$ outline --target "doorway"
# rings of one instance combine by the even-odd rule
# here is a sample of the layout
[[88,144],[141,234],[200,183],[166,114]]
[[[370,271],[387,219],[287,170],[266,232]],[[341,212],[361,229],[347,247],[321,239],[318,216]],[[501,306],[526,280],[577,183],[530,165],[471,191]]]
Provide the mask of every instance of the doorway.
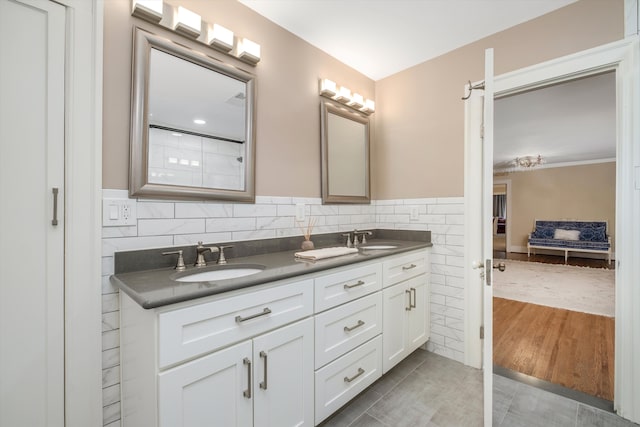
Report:
[[[504,259],[508,272],[494,275],[494,363],[500,372],[508,369],[556,384],[560,393],[565,388],[613,402],[614,328],[615,282],[613,272],[585,275],[585,268],[608,267],[607,261],[585,258],[589,253],[571,253],[570,266],[550,266],[564,261],[564,255],[552,250],[543,255],[529,256],[526,243],[536,220],[597,220],[615,225],[615,190],[616,122],[615,71],[572,80],[495,100],[494,139],[494,191],[494,256]],[[515,251],[506,250],[506,178],[516,190],[509,223],[515,223]],[[588,300],[594,293],[600,296],[586,305],[575,305],[575,300]],[[531,163],[521,162],[525,159],[533,159]],[[607,234],[615,238],[609,227]]]

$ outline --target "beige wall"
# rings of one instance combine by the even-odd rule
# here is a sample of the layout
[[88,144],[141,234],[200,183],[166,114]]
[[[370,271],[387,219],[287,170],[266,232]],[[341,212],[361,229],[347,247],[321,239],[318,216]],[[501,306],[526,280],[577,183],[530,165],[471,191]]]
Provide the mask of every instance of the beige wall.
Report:
[[234,0],[219,0],[213,1],[191,0],[168,1],[173,4],[179,4],[200,14],[204,21],[218,23],[230,29],[240,36],[249,38],[261,44],[262,60],[255,68],[156,26],[130,16],[130,0],[109,0],[104,2],[104,77],[103,146],[103,188],[128,189],[129,140],[132,30],[137,26],[201,49],[207,49],[209,54],[257,75],[257,162],[256,191],[258,195],[279,196],[320,197],[320,100],[318,94],[318,78],[326,77],[346,86],[368,98],[375,98],[375,89],[373,81],[298,38]]
[[624,38],[623,12],[624,0],[582,0],[564,8],[486,38],[376,82],[376,138],[373,149],[373,198],[378,199],[457,196],[463,196],[463,168],[464,162],[463,145],[464,103],[460,100],[466,81],[482,81],[484,70],[484,49],[494,47],[496,75]]
[[[202,15],[205,21],[219,23],[261,44],[263,60],[254,68],[212,50],[209,54],[257,74],[257,164],[256,191],[258,195],[312,197],[320,197],[320,119],[317,83],[319,77],[326,77],[376,99],[377,111],[372,116],[372,198],[380,199],[463,196],[463,103],[460,99],[466,80],[482,80],[484,48],[494,46],[498,74],[616,40],[623,37],[623,0],[582,0],[557,11],[481,40],[382,80],[374,82],[233,0],[179,0],[180,4]],[[136,25],[161,35],[181,40],[189,45],[199,46],[159,27],[130,16],[130,0],[107,0],[104,6],[103,188],[128,189],[129,130],[132,28]]]
[[511,205],[512,211],[507,213],[507,220],[511,222],[511,245],[526,248],[527,234],[532,232],[535,219],[553,220],[558,219],[608,220],[608,232],[614,241],[615,224],[616,162],[598,164],[556,168],[541,169],[537,171],[502,174],[496,175],[495,179],[511,179]]

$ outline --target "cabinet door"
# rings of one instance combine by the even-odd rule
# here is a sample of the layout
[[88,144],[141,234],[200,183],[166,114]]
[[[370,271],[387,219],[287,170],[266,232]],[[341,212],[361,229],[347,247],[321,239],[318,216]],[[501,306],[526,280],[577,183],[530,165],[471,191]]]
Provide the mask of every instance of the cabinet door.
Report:
[[158,400],[159,422],[160,427],[190,427],[219,425],[224,426],[252,426],[252,395],[256,391],[251,383],[251,362],[252,350],[251,341],[246,341],[231,347],[205,356],[159,374],[158,385],[159,396]]
[[413,351],[423,344],[428,340],[430,327],[429,294],[428,279],[426,275],[423,275],[410,280],[406,283],[411,299],[411,309],[408,313],[408,342],[409,352]]
[[260,336],[254,339],[253,348],[254,372],[254,426],[288,427],[293,426],[313,426],[314,419],[313,415],[314,405],[313,393],[314,389],[313,377],[314,371],[314,362],[313,319],[309,318]]
[[383,290],[383,373],[387,372],[409,354],[407,343],[407,331],[408,311],[410,307],[409,294],[404,282]]

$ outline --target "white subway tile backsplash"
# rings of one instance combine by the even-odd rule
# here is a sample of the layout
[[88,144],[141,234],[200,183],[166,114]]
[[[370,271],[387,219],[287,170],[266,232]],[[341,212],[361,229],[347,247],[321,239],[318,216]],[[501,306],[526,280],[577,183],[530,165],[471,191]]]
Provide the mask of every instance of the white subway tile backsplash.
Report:
[[231,231],[229,232],[256,230],[256,218],[211,218],[206,220],[206,231],[210,233],[218,232]]
[[228,203],[221,204],[213,203],[175,203],[175,218],[227,218],[233,216],[233,205]]
[[205,219],[201,218],[193,219],[179,218],[181,219],[138,219],[138,232],[140,236],[159,236],[181,234],[201,233],[205,232]]
[[239,218],[251,218],[269,216],[277,216],[277,205],[271,205],[235,204],[233,207],[234,217]]
[[153,202],[149,203],[142,203],[137,206],[137,218],[140,219],[163,218],[174,218],[175,208],[175,204],[167,202]]
[[[371,204],[353,205],[323,205],[320,198],[257,196],[255,204],[241,204],[218,202],[191,202],[156,200],[140,200],[136,225],[129,227],[103,227],[102,287],[103,301],[102,328],[103,332],[103,383],[105,404],[103,410],[104,426],[120,426],[119,378],[120,374],[118,341],[119,333],[119,293],[107,279],[113,272],[113,254],[117,251],[188,245],[195,245],[199,240],[208,243],[228,242],[279,237],[302,236],[300,225],[305,228],[310,217],[316,220],[313,234],[371,229],[428,230],[432,231],[431,302],[431,338],[427,345],[429,350],[458,361],[464,361],[464,197],[375,200]],[[127,190],[103,190],[103,198],[127,198]],[[305,220],[299,224],[295,221],[296,207],[299,203],[305,204]],[[411,216],[417,209],[418,219],[411,220]]]
[[[102,253],[103,257],[112,257],[114,252],[119,251],[125,251],[161,247],[173,246],[173,236],[145,236],[143,237],[109,238],[102,239]],[[112,274],[113,272],[106,273],[103,266],[103,275]]]
[[195,245],[199,242],[203,242],[205,244],[212,244],[226,242],[230,241],[232,237],[232,232],[223,232],[219,233],[200,233],[196,234],[174,235],[174,246],[182,246]]

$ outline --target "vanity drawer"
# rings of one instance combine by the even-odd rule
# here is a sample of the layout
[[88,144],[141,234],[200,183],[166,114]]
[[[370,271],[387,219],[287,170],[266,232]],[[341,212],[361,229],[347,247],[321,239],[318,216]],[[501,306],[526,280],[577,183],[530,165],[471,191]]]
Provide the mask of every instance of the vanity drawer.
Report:
[[313,314],[313,280],[309,279],[275,287],[159,314],[158,325],[159,342],[158,363],[160,369],[245,339]]
[[333,413],[378,379],[382,373],[382,338],[380,335],[319,370],[315,374],[315,419],[316,425]]
[[320,312],[330,308],[353,300],[376,291],[382,289],[382,266],[380,262],[355,268],[351,268],[335,273],[326,275],[315,279],[315,311]]
[[384,261],[383,266],[383,272],[384,288],[413,277],[426,273],[430,270],[428,263],[428,255],[427,251],[416,251]]
[[382,293],[378,292],[335,308],[315,316],[315,367],[318,368],[328,363],[374,337],[382,332]]

